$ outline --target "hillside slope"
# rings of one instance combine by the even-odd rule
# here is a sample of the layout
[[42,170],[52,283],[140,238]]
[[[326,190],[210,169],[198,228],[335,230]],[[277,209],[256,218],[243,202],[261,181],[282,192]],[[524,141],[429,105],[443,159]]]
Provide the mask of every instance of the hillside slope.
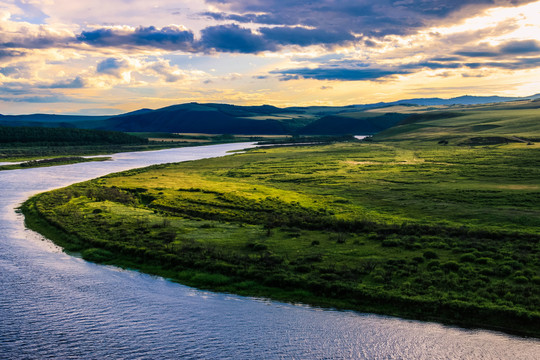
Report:
[[371,135],[392,127],[407,117],[409,115],[396,113],[389,113],[380,115],[375,113],[367,113],[364,112],[360,113],[342,114],[325,116],[298,130],[299,133],[309,135],[342,135],[346,134],[367,135]]
[[236,134],[287,134],[287,127],[277,120],[256,120],[244,118],[254,114],[240,107],[226,106],[212,106],[204,104],[187,104],[177,105],[147,112],[118,116],[104,121],[101,125],[100,129],[135,132],[141,132],[152,131],[178,133],[200,133],[221,134],[225,133]]
[[467,141],[473,139],[487,139],[492,141],[502,141],[506,139],[512,141],[540,141],[540,100],[521,103],[510,103],[503,106],[490,106],[467,108],[463,110],[439,111],[411,115],[402,121],[398,125],[380,132],[375,136],[375,140],[404,140],[421,139],[430,140],[454,139],[458,141]]

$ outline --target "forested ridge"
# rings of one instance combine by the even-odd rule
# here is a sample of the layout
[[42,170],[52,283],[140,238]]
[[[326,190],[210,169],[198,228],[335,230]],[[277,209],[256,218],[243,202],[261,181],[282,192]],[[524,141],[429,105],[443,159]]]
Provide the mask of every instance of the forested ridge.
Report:
[[0,126],[0,143],[9,144],[20,144],[53,145],[85,145],[108,144],[146,144],[149,140],[120,132],[100,130],[91,130],[71,128],[54,128],[32,127],[14,127]]

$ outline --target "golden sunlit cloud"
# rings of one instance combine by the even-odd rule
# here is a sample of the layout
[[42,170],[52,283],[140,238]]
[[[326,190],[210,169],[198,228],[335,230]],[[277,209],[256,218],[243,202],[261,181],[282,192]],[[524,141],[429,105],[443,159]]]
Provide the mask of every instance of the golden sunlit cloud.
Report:
[[[144,107],[155,107],[188,101],[251,104],[267,103],[280,106],[321,104],[340,105],[386,101],[423,96],[497,95],[524,96],[539,93],[540,65],[540,1],[526,2],[518,7],[502,0],[493,6],[471,0],[469,6],[458,7],[448,3],[447,10],[431,9],[426,2],[409,1],[398,7],[381,8],[392,21],[363,17],[364,26],[333,1],[336,8],[323,14],[307,2],[302,12],[297,4],[258,3],[249,9],[243,0],[219,2],[159,1],[151,6],[143,0],[132,0],[129,7],[111,1],[77,2],[60,0],[26,1],[24,9],[13,3],[0,3],[0,102],[4,113],[53,112],[74,112],[94,106],[126,111]],[[378,11],[370,2],[359,0],[364,5]],[[339,22],[331,20],[339,14],[346,14]],[[279,16],[285,13],[294,15],[286,19]]]

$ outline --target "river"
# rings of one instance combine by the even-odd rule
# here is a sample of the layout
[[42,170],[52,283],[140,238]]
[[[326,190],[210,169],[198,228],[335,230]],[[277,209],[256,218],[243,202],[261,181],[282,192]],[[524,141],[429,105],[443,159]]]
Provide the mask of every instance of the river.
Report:
[[229,144],[143,152],[115,154],[112,161],[83,163],[53,167],[0,171],[0,359],[317,359],[540,359],[540,341],[491,331],[467,329],[349,311],[338,311],[198,290],[155,277],[110,266],[97,265],[67,254],[35,232],[25,229],[22,216],[14,211],[17,205],[33,194],[114,172],[158,163],[182,161],[225,155],[227,151],[244,148],[251,144]]

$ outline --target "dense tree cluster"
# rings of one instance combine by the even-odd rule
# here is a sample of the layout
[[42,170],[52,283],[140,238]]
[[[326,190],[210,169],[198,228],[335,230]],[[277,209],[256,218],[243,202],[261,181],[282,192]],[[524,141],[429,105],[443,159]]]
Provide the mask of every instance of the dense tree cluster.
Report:
[[50,146],[63,145],[86,145],[109,144],[146,144],[148,140],[120,132],[97,130],[92,130],[69,128],[22,127],[12,127],[0,126],[0,143],[44,145]]

